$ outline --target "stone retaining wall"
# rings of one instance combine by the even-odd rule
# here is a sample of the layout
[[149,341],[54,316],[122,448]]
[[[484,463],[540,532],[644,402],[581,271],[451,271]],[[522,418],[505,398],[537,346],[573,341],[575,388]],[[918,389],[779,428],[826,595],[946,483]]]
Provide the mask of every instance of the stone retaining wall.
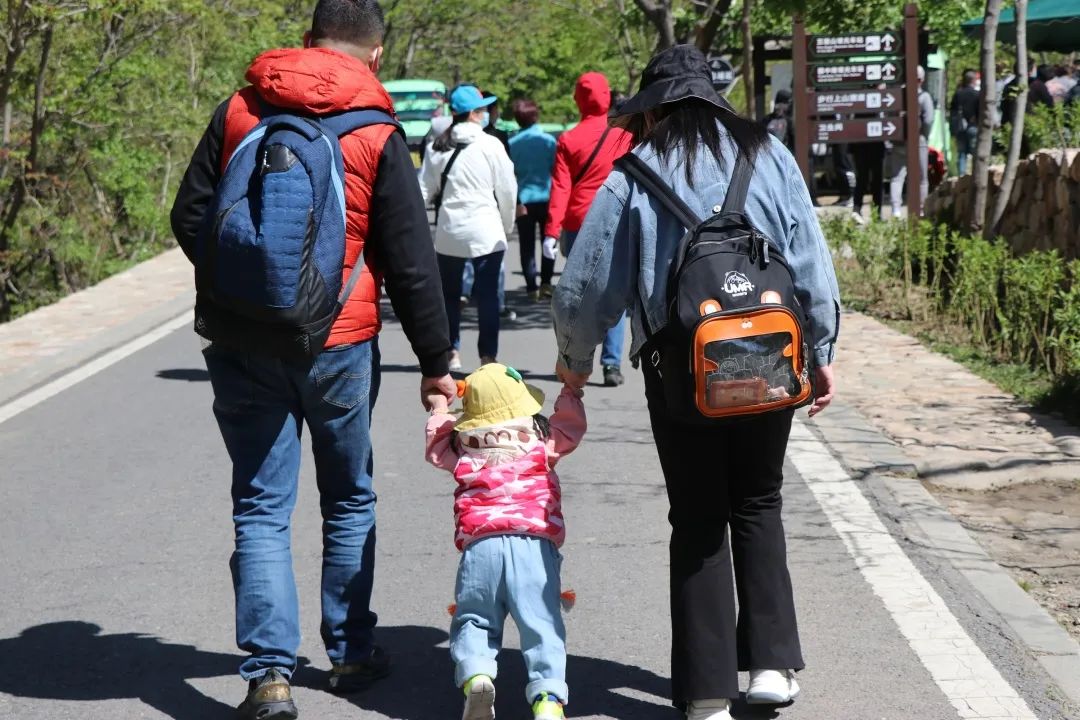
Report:
[[[1019,163],[1016,180],[1001,225],[1000,233],[1017,253],[1039,250],[1057,249],[1067,258],[1080,257],[1080,148],[1060,150],[1041,150]],[[931,194],[926,203],[925,216],[954,224],[962,223],[969,215],[974,196],[973,177],[969,176],[948,179]],[[1002,178],[1004,166],[992,166],[990,172],[990,189],[987,211],[988,221]]]

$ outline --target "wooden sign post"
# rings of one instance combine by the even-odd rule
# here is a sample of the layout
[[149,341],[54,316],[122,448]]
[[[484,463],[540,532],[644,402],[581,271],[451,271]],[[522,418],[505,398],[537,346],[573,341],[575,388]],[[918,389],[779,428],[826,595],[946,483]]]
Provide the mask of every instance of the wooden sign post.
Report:
[[810,183],[810,143],[906,142],[907,188],[909,219],[915,223],[921,212],[920,186],[921,182],[918,66],[919,38],[917,6],[912,3],[905,7],[902,32],[883,30],[832,36],[808,36],[802,17],[794,19],[793,41],[796,159],[806,181]]

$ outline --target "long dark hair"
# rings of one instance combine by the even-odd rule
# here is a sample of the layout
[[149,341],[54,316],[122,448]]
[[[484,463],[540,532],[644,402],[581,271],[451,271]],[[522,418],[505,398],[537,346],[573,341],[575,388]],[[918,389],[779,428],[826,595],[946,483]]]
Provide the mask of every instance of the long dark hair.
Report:
[[730,138],[751,161],[769,141],[769,134],[764,127],[698,98],[688,98],[680,101],[659,105],[652,111],[657,121],[651,128],[647,127],[645,113],[632,117],[626,124],[626,129],[631,133],[635,146],[644,142],[651,144],[663,161],[667,162],[675,149],[679,148],[683,152],[687,182],[693,187],[693,169],[699,152],[709,152],[720,161],[721,156],[721,145],[725,138],[718,127],[718,123],[726,129]]
[[452,134],[454,126],[464,122],[468,121],[471,113],[465,112],[453,116],[453,120],[450,126],[441,134],[435,139],[432,145],[432,149],[439,152],[444,152],[452,149],[457,146],[452,139]]

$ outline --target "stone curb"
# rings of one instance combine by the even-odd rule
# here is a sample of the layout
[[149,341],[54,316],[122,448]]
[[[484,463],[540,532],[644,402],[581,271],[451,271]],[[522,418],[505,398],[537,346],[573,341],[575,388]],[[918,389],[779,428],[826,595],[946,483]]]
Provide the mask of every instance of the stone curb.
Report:
[[918,476],[915,467],[892,441],[871,427],[858,412],[849,407],[832,405],[827,412],[806,424],[830,447],[841,463],[855,476],[864,479],[872,493],[887,496],[927,539],[929,552],[935,557],[949,562],[1002,618],[1057,685],[1073,703],[1080,705],[1080,645],[999,565],[992,559],[963,526],[920,482],[912,482]]

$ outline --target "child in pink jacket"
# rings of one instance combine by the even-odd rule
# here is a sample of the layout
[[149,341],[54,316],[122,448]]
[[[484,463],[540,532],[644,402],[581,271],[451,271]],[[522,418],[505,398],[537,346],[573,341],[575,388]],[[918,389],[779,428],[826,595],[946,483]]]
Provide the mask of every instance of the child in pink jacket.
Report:
[[516,370],[494,362],[481,368],[458,385],[464,408],[460,417],[443,413],[433,413],[427,424],[427,460],[432,464],[453,473],[458,486],[455,495],[456,545],[462,552],[456,585],[456,606],[451,629],[451,655],[455,663],[455,680],[466,696],[463,720],[494,720],[494,682],[505,617],[510,613],[518,627],[529,679],[525,697],[533,707],[534,720],[562,720],[567,701],[565,633],[560,604],[560,547],[565,538],[560,485],[554,467],[560,458],[577,448],[587,428],[580,392],[564,386],[550,420],[541,415],[544,393],[524,383]]

